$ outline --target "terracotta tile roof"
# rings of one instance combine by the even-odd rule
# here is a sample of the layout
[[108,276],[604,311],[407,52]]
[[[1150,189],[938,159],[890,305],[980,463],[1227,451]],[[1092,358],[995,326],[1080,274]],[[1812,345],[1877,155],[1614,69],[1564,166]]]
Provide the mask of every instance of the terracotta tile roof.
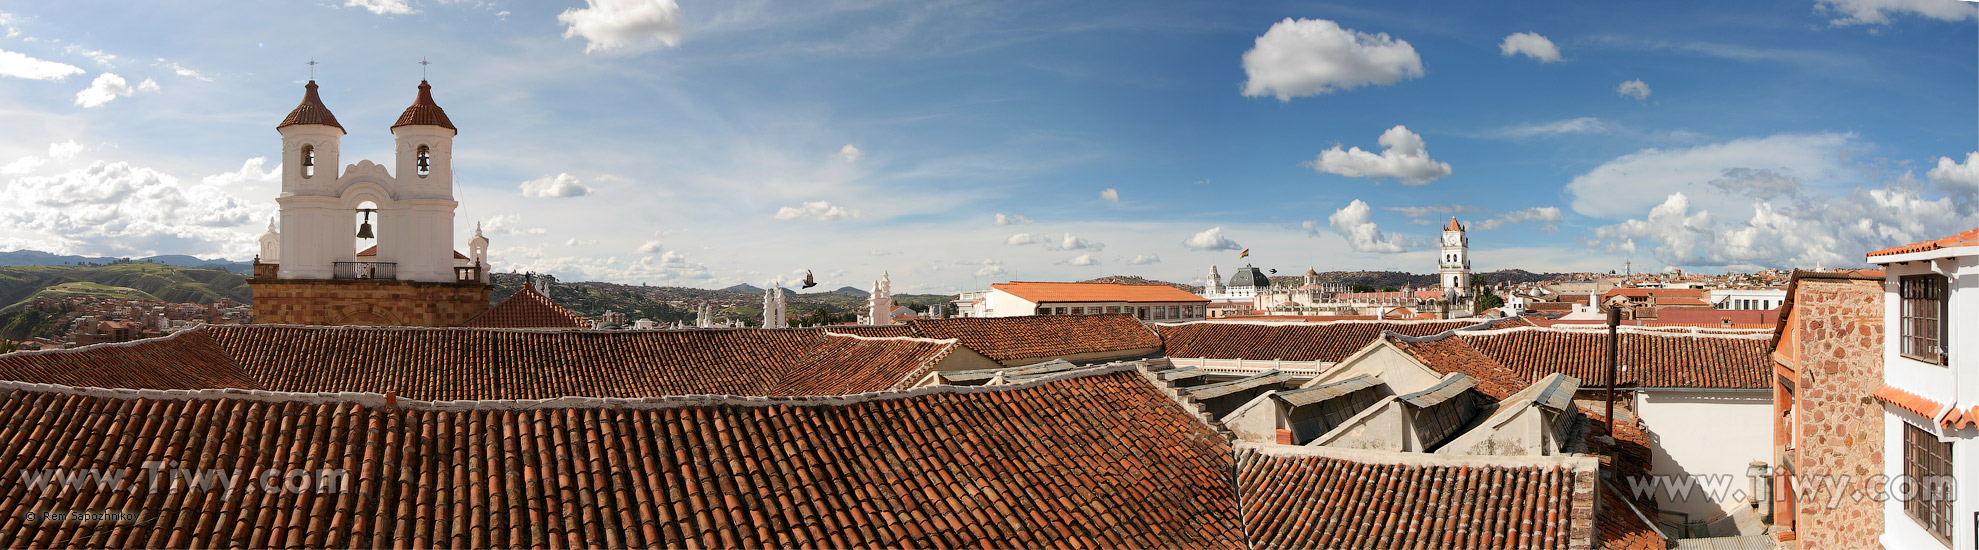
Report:
[[1210,302],[1207,298],[1167,285],[1134,285],[1114,283],[1016,282],[992,284],[993,288],[1006,292],[1033,303],[1060,302],[1155,302],[1164,303],[1187,302]]
[[411,125],[427,125],[438,126],[457,131],[456,127],[452,124],[443,110],[434,101],[430,93],[431,85],[423,79],[418,88],[419,92],[414,103],[406,109],[391,128],[395,129],[399,127]]
[[1979,246],[1979,227],[1947,237],[1889,248],[1867,253],[1868,258],[1892,255],[1931,251],[1955,247]]
[[1443,229],[1445,231],[1461,231],[1464,229],[1454,216],[1453,216]]
[[1704,291],[1699,289],[1634,288],[1615,288],[1603,294],[1601,300],[1605,301],[1619,296],[1624,297],[1656,297],[1659,305],[1670,299],[1696,299],[1701,302],[1705,295]]
[[73,349],[17,352],[0,355],[0,380],[88,387],[146,389],[234,388],[266,389],[249,375],[203,330],[186,330],[165,337],[79,347]]
[[1662,550],[1669,548],[1654,526],[1645,522],[1623,504],[1623,498],[1646,518],[1657,518],[1659,508],[1653,497],[1634,496],[1628,491],[1629,479],[1643,479],[1650,474],[1653,459],[1652,442],[1647,431],[1628,422],[1619,422],[1614,427],[1612,444],[1601,442],[1596,437],[1610,435],[1605,416],[1597,412],[1583,410],[1591,426],[1587,436],[1591,452],[1613,458],[1603,467],[1614,472],[1615,478],[1610,486],[1602,487],[1603,508],[1597,519],[1602,548],[1617,550]]
[[1406,337],[1392,332],[1384,335],[1387,340],[1435,371],[1442,373],[1463,373],[1476,381],[1475,389],[1488,396],[1494,401],[1502,401],[1524,389],[1539,377],[1529,378],[1504,366],[1492,358],[1469,346],[1462,338],[1454,337],[1452,333],[1420,338]]
[[958,339],[962,345],[998,361],[1038,358],[1052,358],[1094,353],[1119,352],[1149,348],[1161,349],[1162,339],[1140,321],[1128,315],[1075,315],[1071,316],[1040,316],[977,318],[923,319],[911,321],[909,325],[923,338]]
[[1176,324],[1157,324],[1154,329],[1161,334],[1165,353],[1169,357],[1194,358],[1338,362],[1371,343],[1386,330],[1410,336],[1424,336],[1479,324],[1477,320],[1449,320],[1445,321],[1348,321],[1317,324],[1294,324],[1235,322],[1196,322]]
[[276,127],[280,128],[295,125],[308,125],[312,124],[325,125],[344,130],[332,113],[321,101],[317,91],[318,85],[311,79],[305,86],[305,96],[297,107],[289,113],[285,119]]
[[1650,326],[1670,326],[1677,325],[1713,328],[1718,327],[1747,328],[1772,328],[1778,324],[1779,309],[1757,310],[1685,309],[1667,309],[1659,312],[1656,319],[1645,320],[1644,324]]
[[[1301,456],[1288,452],[1266,453],[1249,446],[1237,450],[1237,475],[1245,532],[1253,548],[1454,548],[1477,549],[1566,549],[1573,545],[1575,498],[1583,498],[1582,508],[1592,509],[1596,473],[1562,467],[1364,463],[1323,456]],[[1584,523],[1579,528],[1582,548],[1595,526]]]
[[549,297],[535,290],[532,283],[525,283],[524,287],[487,310],[465,321],[461,326],[473,328],[587,328],[591,325],[586,319],[556,303]]
[[826,332],[872,337],[914,337],[918,335],[909,325],[903,324],[899,325],[834,325],[825,327]]
[[[8,483],[0,484],[0,507],[9,510],[132,510],[144,520],[113,524],[21,520],[18,514],[0,523],[0,538],[31,547],[483,547],[838,548],[869,547],[1096,548],[1244,548],[1232,480],[1233,456],[1227,443],[1134,372],[1115,370],[1081,378],[993,388],[933,388],[831,401],[682,398],[585,404],[492,403],[442,407],[400,399],[393,407],[375,396],[117,393],[90,395],[60,388],[0,387],[0,441],[7,442]],[[151,492],[145,476],[132,474],[131,490],[67,489],[30,492],[14,472],[56,467],[135,471],[154,459],[192,470],[346,470],[344,492],[267,493],[256,489]],[[1492,522],[1511,500],[1481,499],[1469,528],[1502,529]],[[1545,477],[1504,479],[1516,488],[1551,489]],[[1294,486],[1286,506],[1322,508]],[[1334,476],[1336,489],[1372,495]],[[1253,476],[1253,484],[1273,485],[1271,476]],[[1437,537],[1450,530],[1417,529]]]
[[1419,289],[1412,293],[1405,291],[1379,292],[1337,293],[1334,298],[1344,301],[1412,298],[1420,300],[1432,300],[1442,298],[1444,292],[1440,289]]
[[1893,386],[1883,385],[1871,395],[1888,404],[1927,418],[1935,418],[1941,411],[1945,411],[1945,417],[1938,422],[1943,428],[1956,429],[1972,426],[1979,426],[1979,406],[1960,409],[1910,392]]
[[[1685,334],[1631,329],[1620,331],[1618,384],[1637,387],[1682,388],[1761,389],[1770,387],[1772,368],[1768,353],[1769,339],[1763,334]],[[1472,347],[1514,371],[1535,379],[1558,371],[1581,380],[1584,389],[1606,385],[1606,331],[1522,328],[1458,333]]]

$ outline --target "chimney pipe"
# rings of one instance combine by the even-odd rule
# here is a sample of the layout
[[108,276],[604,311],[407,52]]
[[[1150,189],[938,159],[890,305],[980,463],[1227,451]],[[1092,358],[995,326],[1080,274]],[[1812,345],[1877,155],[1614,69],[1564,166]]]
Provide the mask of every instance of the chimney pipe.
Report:
[[1615,390],[1617,374],[1618,352],[1617,328],[1621,317],[1621,308],[1611,306],[1608,312],[1607,321],[1608,332],[1606,373],[1607,377],[1606,398],[1606,414],[1608,425],[1608,432],[1612,438],[1614,432],[1614,422]]

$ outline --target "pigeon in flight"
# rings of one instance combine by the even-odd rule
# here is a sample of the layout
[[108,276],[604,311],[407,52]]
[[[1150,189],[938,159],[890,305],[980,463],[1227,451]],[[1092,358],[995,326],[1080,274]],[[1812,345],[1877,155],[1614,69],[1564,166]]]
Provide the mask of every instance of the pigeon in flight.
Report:
[[817,286],[817,284],[811,271],[807,270],[806,277],[803,282],[801,288],[806,289]]

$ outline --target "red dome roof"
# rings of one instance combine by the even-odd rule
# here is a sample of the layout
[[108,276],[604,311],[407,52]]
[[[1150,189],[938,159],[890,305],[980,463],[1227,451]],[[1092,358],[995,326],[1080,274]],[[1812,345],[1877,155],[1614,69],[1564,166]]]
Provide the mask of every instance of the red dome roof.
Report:
[[431,85],[423,79],[418,88],[419,92],[415,102],[405,110],[392,128],[411,125],[427,125],[438,126],[457,131],[456,127],[452,124],[445,113],[434,101],[430,93]]
[[1444,231],[1463,231],[1463,228],[1454,216],[1453,216],[1449,223],[1444,227]]
[[325,125],[344,130],[331,112],[321,101],[317,91],[318,85],[311,79],[305,86],[305,95],[301,102],[277,127],[278,129],[294,125]]

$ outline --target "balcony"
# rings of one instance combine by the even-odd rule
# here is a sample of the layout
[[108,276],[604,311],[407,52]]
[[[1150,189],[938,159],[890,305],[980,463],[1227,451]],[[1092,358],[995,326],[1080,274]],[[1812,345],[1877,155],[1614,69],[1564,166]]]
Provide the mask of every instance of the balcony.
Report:
[[477,264],[476,266],[460,267],[455,267],[456,282],[480,282],[482,270],[482,266]]
[[332,278],[341,280],[354,279],[358,280],[367,279],[396,280],[396,262],[334,262]]

